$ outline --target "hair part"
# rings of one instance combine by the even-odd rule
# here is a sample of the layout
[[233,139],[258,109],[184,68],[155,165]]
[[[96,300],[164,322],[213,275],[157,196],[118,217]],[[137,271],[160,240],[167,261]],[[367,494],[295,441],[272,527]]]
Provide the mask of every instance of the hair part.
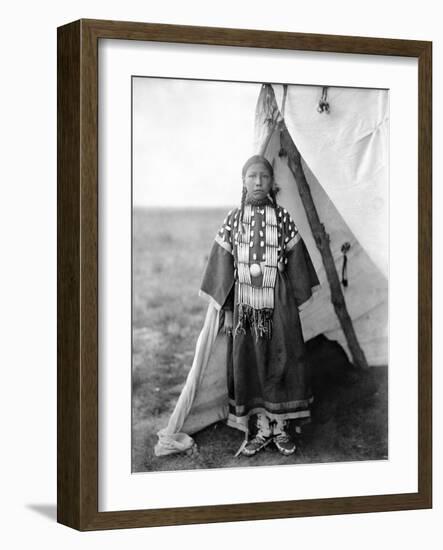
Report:
[[242,169],[242,178],[244,179],[246,175],[246,173],[249,167],[254,164],[259,164],[257,163],[264,165],[269,171],[271,176],[273,177],[274,175],[274,171],[272,166],[270,162],[262,155],[254,155],[248,159],[245,163]]

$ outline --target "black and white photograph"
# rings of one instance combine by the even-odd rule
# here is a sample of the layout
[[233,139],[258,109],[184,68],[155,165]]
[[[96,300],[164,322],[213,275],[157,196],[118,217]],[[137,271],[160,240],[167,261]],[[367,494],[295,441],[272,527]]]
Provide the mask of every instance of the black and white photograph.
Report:
[[132,79],[132,472],[144,472],[389,460],[388,418],[389,142],[389,90],[289,83],[245,82],[167,78],[141,75]]

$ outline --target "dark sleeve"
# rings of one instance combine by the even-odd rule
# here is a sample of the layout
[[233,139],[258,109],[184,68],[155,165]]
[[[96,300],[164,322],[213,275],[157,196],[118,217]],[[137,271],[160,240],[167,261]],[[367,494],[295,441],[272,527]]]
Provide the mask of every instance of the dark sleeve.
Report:
[[312,289],[316,287],[320,284],[314,267],[305,244],[299,233],[295,224],[288,212],[284,211],[283,218],[283,226],[286,263],[286,270],[298,308],[312,296]]
[[306,247],[304,241],[300,238],[287,254],[287,272],[294,295],[296,300],[297,306],[301,306],[305,302],[312,296],[312,289],[320,284],[314,267]]
[[232,291],[234,283],[234,260],[232,252],[232,238],[233,228],[231,225],[232,217],[230,212],[223,225],[217,234],[210,253],[203,277],[200,289],[202,293],[209,296],[218,304],[219,308],[232,309],[233,295]]

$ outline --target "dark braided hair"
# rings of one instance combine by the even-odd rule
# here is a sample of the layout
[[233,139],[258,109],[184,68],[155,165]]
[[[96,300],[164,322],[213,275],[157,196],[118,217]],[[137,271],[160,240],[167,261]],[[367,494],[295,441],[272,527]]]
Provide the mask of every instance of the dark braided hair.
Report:
[[244,208],[246,200],[247,193],[247,189],[245,185],[243,185],[242,190],[240,212],[237,236],[238,234],[238,240],[240,239],[240,235],[243,231],[243,226]]
[[280,243],[279,241],[280,248],[280,252],[279,256],[282,257],[283,255],[283,244],[284,240],[283,229],[278,227],[279,220],[278,215],[278,206],[276,196],[279,190],[279,188],[274,182],[269,193],[269,195],[273,203],[276,218],[277,222],[277,233],[280,232]]
[[[261,163],[268,169],[270,174],[273,179],[274,177],[274,172],[273,167],[269,161],[262,155],[252,155],[245,163],[242,169],[242,179],[244,180],[247,171],[250,166],[257,163]],[[243,185],[242,192],[240,212],[239,225],[239,229],[238,236],[243,231],[243,227],[244,209],[247,194],[247,190],[245,185]],[[275,204],[276,209],[276,201],[274,195],[273,201]]]

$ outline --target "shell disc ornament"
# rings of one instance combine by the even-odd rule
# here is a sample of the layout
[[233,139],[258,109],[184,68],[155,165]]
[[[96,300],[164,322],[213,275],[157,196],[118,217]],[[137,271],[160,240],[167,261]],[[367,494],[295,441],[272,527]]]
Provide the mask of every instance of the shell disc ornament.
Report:
[[259,264],[255,263],[250,266],[250,273],[252,277],[259,277],[261,274],[261,267]]

